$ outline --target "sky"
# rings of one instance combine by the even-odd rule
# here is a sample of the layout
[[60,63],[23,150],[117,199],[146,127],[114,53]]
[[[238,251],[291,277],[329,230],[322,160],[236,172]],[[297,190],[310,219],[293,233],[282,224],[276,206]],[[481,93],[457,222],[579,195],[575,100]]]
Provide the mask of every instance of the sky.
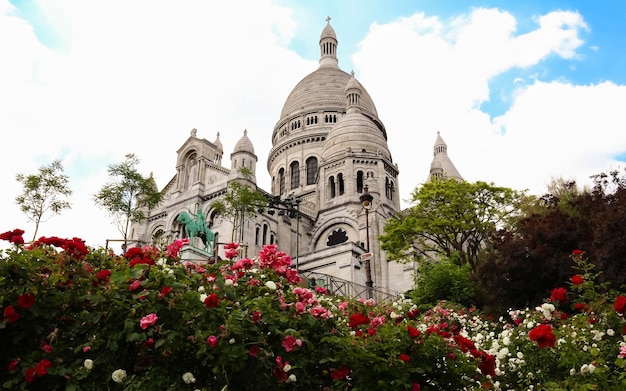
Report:
[[93,197],[108,180],[107,167],[123,161],[126,154],[135,153],[141,161],[139,169],[145,176],[152,174],[160,189],[175,176],[176,151],[196,128],[198,137],[214,142],[218,132],[225,151],[223,165],[230,168],[230,153],[246,129],[257,154],[257,184],[269,191],[267,160],[273,130],[286,99],[297,82],[318,68],[319,38],[328,17],[337,35],[339,67],[354,74],[371,96],[388,133],[388,146],[400,172],[398,181],[403,208],[408,206],[412,191],[427,179],[438,131],[448,145],[448,155],[466,181],[484,181],[541,196],[554,179],[561,178],[589,185],[591,175],[625,166],[626,157],[626,2],[620,0],[588,1],[543,0],[511,1],[368,0],[320,1],[272,0],[207,1],[121,0],[0,0],[0,178],[1,232],[21,227],[29,241],[35,229],[14,201],[22,190],[14,175],[37,173],[38,168],[59,158],[70,181],[72,208],[42,223],[37,236],[81,237],[91,246],[104,246],[106,240],[122,237],[108,215],[93,203]]

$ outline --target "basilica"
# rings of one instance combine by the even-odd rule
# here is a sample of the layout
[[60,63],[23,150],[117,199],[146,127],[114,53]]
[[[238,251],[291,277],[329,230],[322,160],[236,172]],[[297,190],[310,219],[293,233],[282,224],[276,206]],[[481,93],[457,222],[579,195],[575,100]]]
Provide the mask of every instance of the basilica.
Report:
[[[324,276],[392,295],[412,288],[415,265],[389,262],[377,239],[382,234],[386,220],[400,211],[399,187],[399,167],[394,162],[387,142],[388,132],[378,115],[373,99],[355,77],[339,68],[337,55],[338,39],[328,20],[319,40],[320,54],[319,67],[300,81],[287,97],[272,134],[272,147],[268,155],[267,168],[271,178],[271,189],[261,189],[256,185],[257,159],[254,147],[245,130],[230,155],[230,167],[223,166],[224,149],[218,135],[214,142],[198,137],[195,128],[177,151],[176,174],[162,190],[165,199],[158,207],[145,211],[148,218],[132,226],[131,239],[140,245],[161,242],[169,243],[186,235],[179,215],[193,213],[206,223],[214,236],[213,256],[224,258],[224,245],[232,240],[232,232],[238,229],[237,238],[246,256],[254,257],[266,244],[276,244],[279,250],[290,254],[299,273],[323,284]],[[218,213],[212,205],[227,194],[233,181],[243,183],[265,195],[271,202],[253,217],[245,217],[236,229],[233,222]],[[447,145],[437,133],[430,170],[424,174],[429,177],[461,177],[447,155]],[[193,255],[198,259],[202,259],[202,253]]]

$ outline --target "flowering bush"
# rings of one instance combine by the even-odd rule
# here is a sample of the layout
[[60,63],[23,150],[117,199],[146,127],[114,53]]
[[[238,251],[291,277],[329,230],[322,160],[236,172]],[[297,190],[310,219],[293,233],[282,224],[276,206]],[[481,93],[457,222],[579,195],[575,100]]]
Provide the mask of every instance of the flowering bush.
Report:
[[[609,300],[612,296],[593,284],[594,276],[579,256],[580,280],[572,280],[570,291],[558,291],[557,299],[533,310],[511,311],[511,320],[488,321],[477,312],[444,302],[422,313],[412,301],[404,298],[387,305],[367,300],[351,300],[308,289],[292,265],[290,257],[273,246],[266,246],[256,259],[237,259],[237,245],[230,245],[232,259],[215,263],[182,263],[177,254],[184,244],[181,240],[164,249],[149,247],[131,249],[122,257],[102,249],[87,249],[80,239],[42,238],[26,248],[13,231],[3,237],[15,245],[0,257],[0,383],[6,389],[51,390],[256,390],[260,389],[393,390],[519,389],[523,388],[572,389],[584,385],[597,389],[619,389],[623,384],[626,347],[623,337],[623,299]],[[565,316],[565,305],[574,309],[577,304],[585,305]]]

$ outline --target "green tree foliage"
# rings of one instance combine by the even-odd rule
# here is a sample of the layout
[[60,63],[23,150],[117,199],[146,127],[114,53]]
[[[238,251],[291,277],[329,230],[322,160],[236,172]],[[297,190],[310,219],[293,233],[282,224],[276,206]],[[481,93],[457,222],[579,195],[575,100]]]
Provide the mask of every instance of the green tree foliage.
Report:
[[62,164],[58,159],[46,166],[40,167],[38,174],[25,175],[20,173],[16,175],[16,180],[23,185],[23,190],[22,194],[16,197],[16,202],[20,207],[21,211],[26,214],[29,220],[35,223],[35,228],[33,236],[33,241],[35,240],[39,227],[40,223],[46,221],[54,215],[59,214],[65,209],[71,208],[70,203],[63,198],[72,194],[68,184],[69,180],[68,176],[64,174]]
[[[258,212],[259,207],[267,204],[267,198],[253,186],[249,180],[252,174],[250,170],[244,167],[240,167],[238,171],[240,175],[244,180],[234,180],[228,183],[228,192],[220,199],[213,202],[210,207],[221,216],[232,223],[231,241],[236,242],[242,239],[243,233],[243,225],[244,219],[254,217]],[[239,238],[236,237],[239,232]]]
[[515,225],[499,231],[493,236],[488,249],[483,254],[477,276],[485,296],[484,301],[487,311],[501,313],[511,308],[537,305],[557,285],[571,274],[572,263],[570,257],[572,250],[582,249],[600,273],[599,282],[608,284],[615,290],[626,284],[626,270],[622,267],[626,255],[626,179],[617,169],[609,172],[595,175],[593,188],[580,190],[573,181],[555,180],[548,188],[548,193],[536,199],[533,205],[525,210],[525,215],[517,221]]
[[162,199],[162,194],[158,191],[152,177],[145,178],[138,172],[137,167],[140,161],[133,153],[126,155],[123,162],[110,165],[108,169],[110,180],[94,197],[95,204],[106,210],[111,216],[116,224],[125,242],[125,246],[128,239],[128,233],[131,222],[139,222],[145,219],[143,207],[152,208],[158,205]]
[[442,257],[457,259],[459,265],[469,264],[472,270],[476,270],[479,252],[484,246],[484,241],[498,228],[508,223],[510,219],[518,215],[520,205],[525,193],[483,182],[461,182],[453,179],[432,180],[415,189],[412,195],[412,200],[415,204],[407,210],[400,213],[386,223],[385,234],[380,237],[383,249],[388,251],[389,260],[408,261],[423,259],[435,260]]
[[421,264],[415,279],[416,288],[410,292],[408,296],[416,303],[419,303],[420,308],[428,308],[433,306],[442,300],[450,301],[468,307],[476,305],[477,289],[476,285],[472,279],[472,272],[469,264],[459,266],[455,261],[445,258],[435,262],[425,262]]

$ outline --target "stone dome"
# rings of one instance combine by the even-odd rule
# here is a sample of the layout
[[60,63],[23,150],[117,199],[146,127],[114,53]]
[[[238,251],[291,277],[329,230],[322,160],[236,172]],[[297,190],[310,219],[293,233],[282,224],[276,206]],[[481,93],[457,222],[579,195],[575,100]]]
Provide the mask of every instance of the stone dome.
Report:
[[244,152],[246,152],[254,155],[255,154],[253,145],[251,141],[248,137],[247,134],[247,130],[244,130],[244,134],[237,143],[234,148],[233,153]]
[[218,151],[223,152],[223,147],[222,143],[220,139],[220,134],[218,131],[216,139],[213,144],[215,145]]
[[374,153],[379,154],[391,161],[392,159],[384,133],[371,119],[365,116],[361,112],[355,111],[349,113],[340,120],[328,134],[322,150],[322,159],[326,161],[334,157],[349,152],[354,154],[363,153]]
[[[338,68],[322,67],[308,75],[299,82],[291,92],[286,100],[281,113],[280,123],[290,117],[296,115],[301,112],[312,112],[320,110],[332,110],[341,111],[345,110],[345,91],[347,83],[351,79],[351,75]],[[363,112],[370,116],[377,118],[378,116],[374,103],[368,92],[361,86],[362,90],[361,101],[361,108]]]

